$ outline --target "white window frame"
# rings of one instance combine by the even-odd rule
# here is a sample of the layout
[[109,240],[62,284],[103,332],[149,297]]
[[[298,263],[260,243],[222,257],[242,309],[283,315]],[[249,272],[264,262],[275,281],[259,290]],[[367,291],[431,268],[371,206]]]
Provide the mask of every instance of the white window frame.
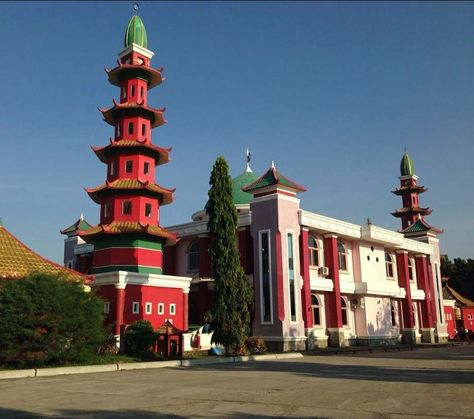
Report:
[[164,315],[164,303],[158,303],[157,308],[157,314],[160,315]]
[[105,301],[104,303],[103,310],[103,314],[109,314],[110,312],[110,303],[109,301]]
[[[384,257],[386,273],[386,278],[392,280],[396,279],[395,278],[395,267],[393,255],[389,252],[385,251]],[[389,259],[391,260],[387,260],[387,256]],[[391,276],[390,273],[390,269],[391,271]]]
[[[259,274],[260,296],[260,314],[261,324],[274,324],[273,309],[272,269],[272,246],[271,239],[272,241],[271,232],[270,228],[265,230],[258,230],[259,268]],[[270,321],[264,321],[264,313],[263,308],[264,304],[263,291],[263,281],[262,258],[262,235],[266,233],[268,236],[268,253],[269,275],[269,290],[270,312]]]
[[[338,262],[338,267],[339,271],[344,272],[349,272],[348,265],[348,250],[347,245],[343,241],[338,239],[336,244],[337,248]],[[343,270],[340,266],[340,255],[344,255],[345,267]],[[344,252],[340,252],[339,249],[339,244],[341,244],[344,250]]]
[[150,302],[146,302],[145,307],[145,314],[152,314],[152,303]]
[[[341,319],[342,327],[345,328],[349,328],[351,327],[350,316],[350,308],[348,299],[344,296],[341,296]],[[346,315],[346,324],[343,323],[342,314],[343,311],[345,311]],[[344,304],[345,308],[343,308],[342,302],[346,303]]]
[[176,315],[176,305],[175,303],[171,303],[169,306],[169,314],[172,315]]
[[[321,256],[320,249],[317,237],[315,235],[309,234],[308,241],[308,263],[310,268],[317,268],[321,266]],[[317,263],[316,265],[312,264],[312,257],[314,251],[316,254],[317,259]],[[316,247],[310,246],[310,240],[313,239],[316,245]]]
[[[295,234],[293,230],[286,230],[285,242],[286,246],[286,268],[288,283],[288,303],[290,323],[298,323],[299,319],[298,289],[299,289],[297,278],[296,261],[297,258],[296,255],[299,254],[298,250],[296,246]],[[291,314],[291,291],[290,280],[289,257],[289,236],[291,236],[291,243],[293,254],[293,272],[294,276],[293,280],[294,288],[293,292],[294,296],[294,304],[295,318],[293,321]]]
[[139,314],[140,310],[140,303],[135,301],[133,302],[132,303],[132,314]]

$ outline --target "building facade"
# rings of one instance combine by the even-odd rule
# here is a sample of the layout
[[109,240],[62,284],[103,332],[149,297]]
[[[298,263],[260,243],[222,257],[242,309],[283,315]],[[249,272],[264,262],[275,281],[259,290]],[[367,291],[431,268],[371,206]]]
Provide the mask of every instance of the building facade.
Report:
[[[260,177],[253,174],[248,164],[244,173],[233,180],[234,200],[240,218],[236,237],[241,255],[241,262],[253,288],[255,297],[252,324],[253,334],[262,336],[270,346],[282,350],[332,346],[392,344],[398,342],[443,342],[448,338],[440,280],[439,243],[437,236],[441,231],[430,226],[424,219],[429,209],[422,208],[419,212],[417,179],[411,159],[405,152],[401,165],[401,187],[393,192],[404,197],[407,190],[410,199],[403,198],[403,208],[394,212],[395,217],[402,213],[402,229],[396,232],[373,225],[369,220],[366,225],[357,225],[305,210],[300,205],[298,194],[305,192],[305,188],[282,175],[273,165]],[[192,277],[190,296],[190,322],[200,323],[212,300],[213,284],[208,250],[210,241],[207,229],[206,209],[194,213],[191,222],[167,227],[181,238],[176,244],[165,248],[165,270],[173,274]],[[412,166],[408,172],[405,167],[407,160]]]

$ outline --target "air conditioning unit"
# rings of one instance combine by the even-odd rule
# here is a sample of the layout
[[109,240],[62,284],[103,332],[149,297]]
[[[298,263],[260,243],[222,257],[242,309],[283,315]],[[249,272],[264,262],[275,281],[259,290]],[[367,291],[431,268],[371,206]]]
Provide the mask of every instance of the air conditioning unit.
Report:
[[354,297],[351,302],[353,307],[364,308],[365,308],[365,302],[364,297],[360,296],[361,297]]
[[327,277],[329,274],[329,268],[324,266],[319,268],[319,274],[323,277]]

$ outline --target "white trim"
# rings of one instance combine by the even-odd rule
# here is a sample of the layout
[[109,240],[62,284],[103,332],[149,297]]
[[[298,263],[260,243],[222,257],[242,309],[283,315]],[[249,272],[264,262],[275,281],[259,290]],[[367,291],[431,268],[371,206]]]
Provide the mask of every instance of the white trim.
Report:
[[97,286],[116,284],[123,284],[125,287],[126,284],[158,287],[182,289],[183,293],[188,293],[192,278],[188,277],[156,274],[147,274],[124,271],[117,271],[113,272],[108,272],[96,274],[95,279],[92,285]]
[[[102,248],[104,249],[99,249],[95,250],[95,253],[98,253],[105,250],[116,249],[138,249],[149,250],[158,252],[163,253],[163,250],[157,249],[153,249],[145,247],[137,246],[111,246],[113,247]],[[148,266],[151,268],[155,268],[157,267]],[[130,266],[128,265],[121,265],[124,266]],[[142,266],[146,266],[144,265],[139,265]],[[111,265],[106,265],[109,266]]]
[[132,314],[139,314],[140,308],[140,303],[136,301],[135,301],[133,302],[132,303]]
[[152,314],[152,303],[150,302],[146,302],[145,305],[145,314]]
[[127,55],[133,51],[139,53],[147,58],[151,59],[154,55],[154,52],[143,47],[135,43],[133,43],[120,52],[118,54],[119,58],[122,58]]
[[[287,229],[286,232],[285,242],[286,246],[286,267],[288,287],[288,304],[289,312],[290,324],[295,324],[299,323],[299,315],[300,311],[298,301],[298,292],[301,288],[297,282],[296,263],[296,252],[297,250],[295,244],[295,234],[294,230]],[[293,292],[294,302],[295,316],[295,320],[292,320],[291,311],[291,297],[290,276],[288,247],[289,243],[288,237],[291,233],[291,242],[293,257],[293,271],[294,279],[293,277],[294,288]]]
[[263,202],[276,199],[282,199],[290,202],[299,204],[300,203],[300,199],[295,197],[291,197],[286,195],[278,194],[278,191],[280,191],[280,188],[273,193],[259,197],[255,198],[251,201],[251,205],[255,203]]
[[[258,230],[258,243],[259,265],[259,274],[260,296],[260,320],[262,325],[266,325],[273,324],[273,307],[272,272],[272,260],[271,229],[267,229],[263,230]],[[268,261],[269,275],[270,313],[270,321],[264,321],[264,313],[263,309],[264,305],[263,290],[263,282],[262,259],[262,235],[266,233],[268,237]]]
[[165,309],[165,304],[163,303],[158,303],[157,306],[157,314],[160,315],[164,315]]
[[176,315],[176,305],[175,303],[171,303],[169,306],[169,315]]

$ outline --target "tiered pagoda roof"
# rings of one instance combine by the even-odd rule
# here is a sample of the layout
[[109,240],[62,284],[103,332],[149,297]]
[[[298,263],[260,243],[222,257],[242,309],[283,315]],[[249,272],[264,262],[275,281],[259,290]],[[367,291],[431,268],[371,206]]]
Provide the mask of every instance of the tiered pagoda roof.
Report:
[[473,301],[466,297],[462,295],[455,290],[447,284],[443,286],[443,298],[449,300],[456,300],[457,304],[461,306],[474,307],[474,301]]
[[403,234],[423,233],[432,232],[437,234],[441,234],[444,230],[433,227],[422,218],[419,218],[417,221],[406,228],[398,231]]
[[145,193],[151,195],[158,195],[159,197],[160,205],[166,205],[174,201],[173,194],[176,189],[167,189],[155,183],[138,179],[118,179],[111,182],[107,181],[103,184],[94,188],[84,188],[94,202],[101,204],[101,197],[111,192],[121,191],[135,193],[133,192]]
[[397,188],[392,191],[395,195],[401,196],[406,195],[411,193],[415,193],[420,194],[425,192],[429,189],[419,185],[413,184],[415,185],[402,185],[401,187]]
[[89,282],[89,277],[59,265],[41,256],[32,250],[9,232],[2,226],[0,226],[0,279],[20,279],[35,273],[56,275],[70,281],[85,282]]
[[427,208],[420,207],[416,207],[410,206],[412,207],[404,207],[396,210],[395,212],[391,213],[393,216],[397,217],[401,217],[405,215],[416,215],[420,214],[423,215],[427,215],[431,214],[432,210],[430,208],[426,207]]
[[164,148],[148,143],[144,139],[143,141],[137,140],[122,140],[114,141],[110,138],[110,144],[102,147],[91,147],[94,152],[103,163],[108,163],[108,156],[115,154],[120,154],[124,152],[135,153],[139,153],[155,158],[155,165],[160,165],[168,163],[170,160],[169,154],[172,148]]
[[163,114],[166,110],[166,108],[156,109],[143,104],[143,102],[134,102],[116,103],[114,99],[114,107],[107,109],[98,108],[103,115],[104,121],[113,126],[116,126],[119,121],[125,116],[134,116],[138,115],[150,120],[151,126],[153,128],[163,125],[167,122],[164,118]]
[[92,228],[92,225],[85,220],[82,214],[81,215],[78,220],[68,227],[64,229],[60,230],[60,233],[68,236],[69,237],[76,236],[78,235],[78,231],[84,231],[90,228]]
[[92,238],[102,235],[134,234],[141,233],[166,239],[166,243],[171,245],[176,243],[177,237],[175,233],[169,231],[162,227],[157,225],[143,224],[139,222],[117,221],[113,221],[108,224],[100,224],[90,229],[80,232],[80,236],[87,242],[92,241]]
[[105,69],[110,83],[115,86],[120,87],[122,81],[131,78],[138,78],[144,80],[148,83],[148,89],[151,89],[161,84],[164,80],[163,75],[162,77],[163,68],[157,69],[139,64],[123,64],[119,61],[118,66],[111,70]]

